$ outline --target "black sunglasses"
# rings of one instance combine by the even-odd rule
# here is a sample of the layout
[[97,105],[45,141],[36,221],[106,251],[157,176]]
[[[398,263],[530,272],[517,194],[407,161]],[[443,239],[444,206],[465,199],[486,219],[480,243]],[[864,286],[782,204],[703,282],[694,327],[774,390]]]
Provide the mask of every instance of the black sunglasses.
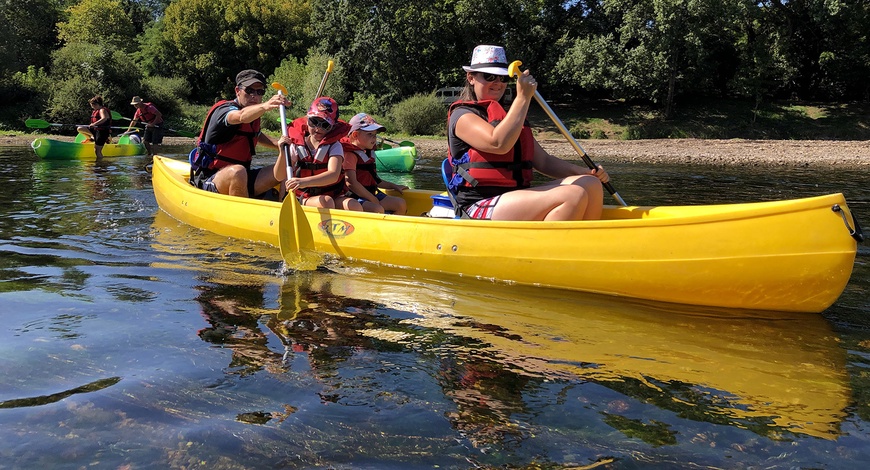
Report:
[[251,87],[247,87],[242,90],[249,95],[254,96],[254,95],[263,96],[265,95],[266,91],[265,89],[255,89]]
[[327,132],[332,126],[329,122],[324,119],[320,118],[315,118],[313,117],[308,119],[308,126],[318,128]]
[[492,82],[496,80],[498,80],[503,83],[507,83],[509,79],[509,77],[504,75],[498,75],[487,73],[480,73],[481,77],[487,82]]

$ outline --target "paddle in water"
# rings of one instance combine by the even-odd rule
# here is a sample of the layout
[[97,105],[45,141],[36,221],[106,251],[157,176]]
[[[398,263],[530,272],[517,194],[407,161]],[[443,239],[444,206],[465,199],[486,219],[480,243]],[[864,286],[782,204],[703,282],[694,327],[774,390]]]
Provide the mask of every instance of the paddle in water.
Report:
[[[297,270],[308,269],[316,269],[320,262],[320,256],[307,255],[314,252],[314,243],[311,228],[299,201],[293,192],[288,192],[283,200],[279,217],[279,247],[286,266]],[[279,108],[282,135],[286,137],[288,134],[285,108],[282,104]],[[289,146],[284,145],[282,149],[284,153],[287,167],[287,173],[288,179],[293,173],[293,167],[291,162]],[[279,95],[286,96],[287,92],[286,88],[278,82],[273,82],[272,87],[278,90]]]

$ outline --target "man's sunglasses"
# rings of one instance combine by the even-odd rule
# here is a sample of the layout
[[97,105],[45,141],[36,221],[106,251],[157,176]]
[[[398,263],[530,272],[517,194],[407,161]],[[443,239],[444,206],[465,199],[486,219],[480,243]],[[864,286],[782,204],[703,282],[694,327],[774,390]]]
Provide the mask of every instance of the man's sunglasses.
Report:
[[254,96],[254,95],[263,96],[265,95],[266,91],[265,89],[255,89],[251,87],[247,87],[242,90],[249,95]]
[[507,83],[510,77],[503,75],[498,75],[487,73],[479,73],[482,79],[487,82],[492,82],[498,80],[503,83]]
[[332,126],[329,122],[321,118],[308,118],[308,127],[318,128],[327,132]]

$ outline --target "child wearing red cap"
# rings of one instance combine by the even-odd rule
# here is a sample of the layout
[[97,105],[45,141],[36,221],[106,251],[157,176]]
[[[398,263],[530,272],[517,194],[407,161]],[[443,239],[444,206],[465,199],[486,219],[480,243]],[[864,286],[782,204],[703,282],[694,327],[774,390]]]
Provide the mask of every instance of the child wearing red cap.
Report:
[[407,213],[407,205],[405,200],[399,197],[390,196],[380,191],[379,188],[396,190],[400,193],[408,187],[379,179],[377,174],[374,150],[377,144],[377,133],[385,129],[366,113],[359,113],[350,120],[350,133],[341,141],[344,148],[344,159],[343,168],[347,186],[350,191],[349,195],[359,201],[366,212],[402,214]]
[[[302,205],[331,209],[335,208],[362,211],[362,207],[356,199],[347,196],[342,166],[344,153],[340,140],[346,135],[350,127],[347,123],[338,119],[338,105],[331,97],[320,97],[312,103],[306,116],[298,118],[288,125],[288,135],[279,139],[279,155],[277,164],[282,167],[287,178],[285,182],[286,189],[293,192]],[[287,175],[286,168],[288,156],[283,153],[285,148],[289,149],[289,160],[293,170],[291,174]]]

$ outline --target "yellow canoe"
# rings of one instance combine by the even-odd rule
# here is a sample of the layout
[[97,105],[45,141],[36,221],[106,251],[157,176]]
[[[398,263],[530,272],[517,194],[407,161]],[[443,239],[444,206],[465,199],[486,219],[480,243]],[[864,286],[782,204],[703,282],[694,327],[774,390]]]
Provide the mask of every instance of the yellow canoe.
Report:
[[[860,233],[854,234],[856,225],[841,193],[794,200],[718,205],[638,207],[606,207],[601,220],[574,222],[498,222],[371,214],[346,211],[302,208],[307,225],[299,228],[318,253],[397,266],[521,284],[544,286],[666,302],[734,308],[787,311],[820,312],[830,306],[843,291],[851,275]],[[155,156],[153,170],[153,186],[158,205],[169,214],[187,224],[228,236],[280,245],[280,230],[294,231],[294,227],[279,227],[281,203],[231,197],[196,190],[187,183],[189,164]],[[410,214],[420,215],[431,209],[434,191],[406,190],[403,197],[407,200]]]

